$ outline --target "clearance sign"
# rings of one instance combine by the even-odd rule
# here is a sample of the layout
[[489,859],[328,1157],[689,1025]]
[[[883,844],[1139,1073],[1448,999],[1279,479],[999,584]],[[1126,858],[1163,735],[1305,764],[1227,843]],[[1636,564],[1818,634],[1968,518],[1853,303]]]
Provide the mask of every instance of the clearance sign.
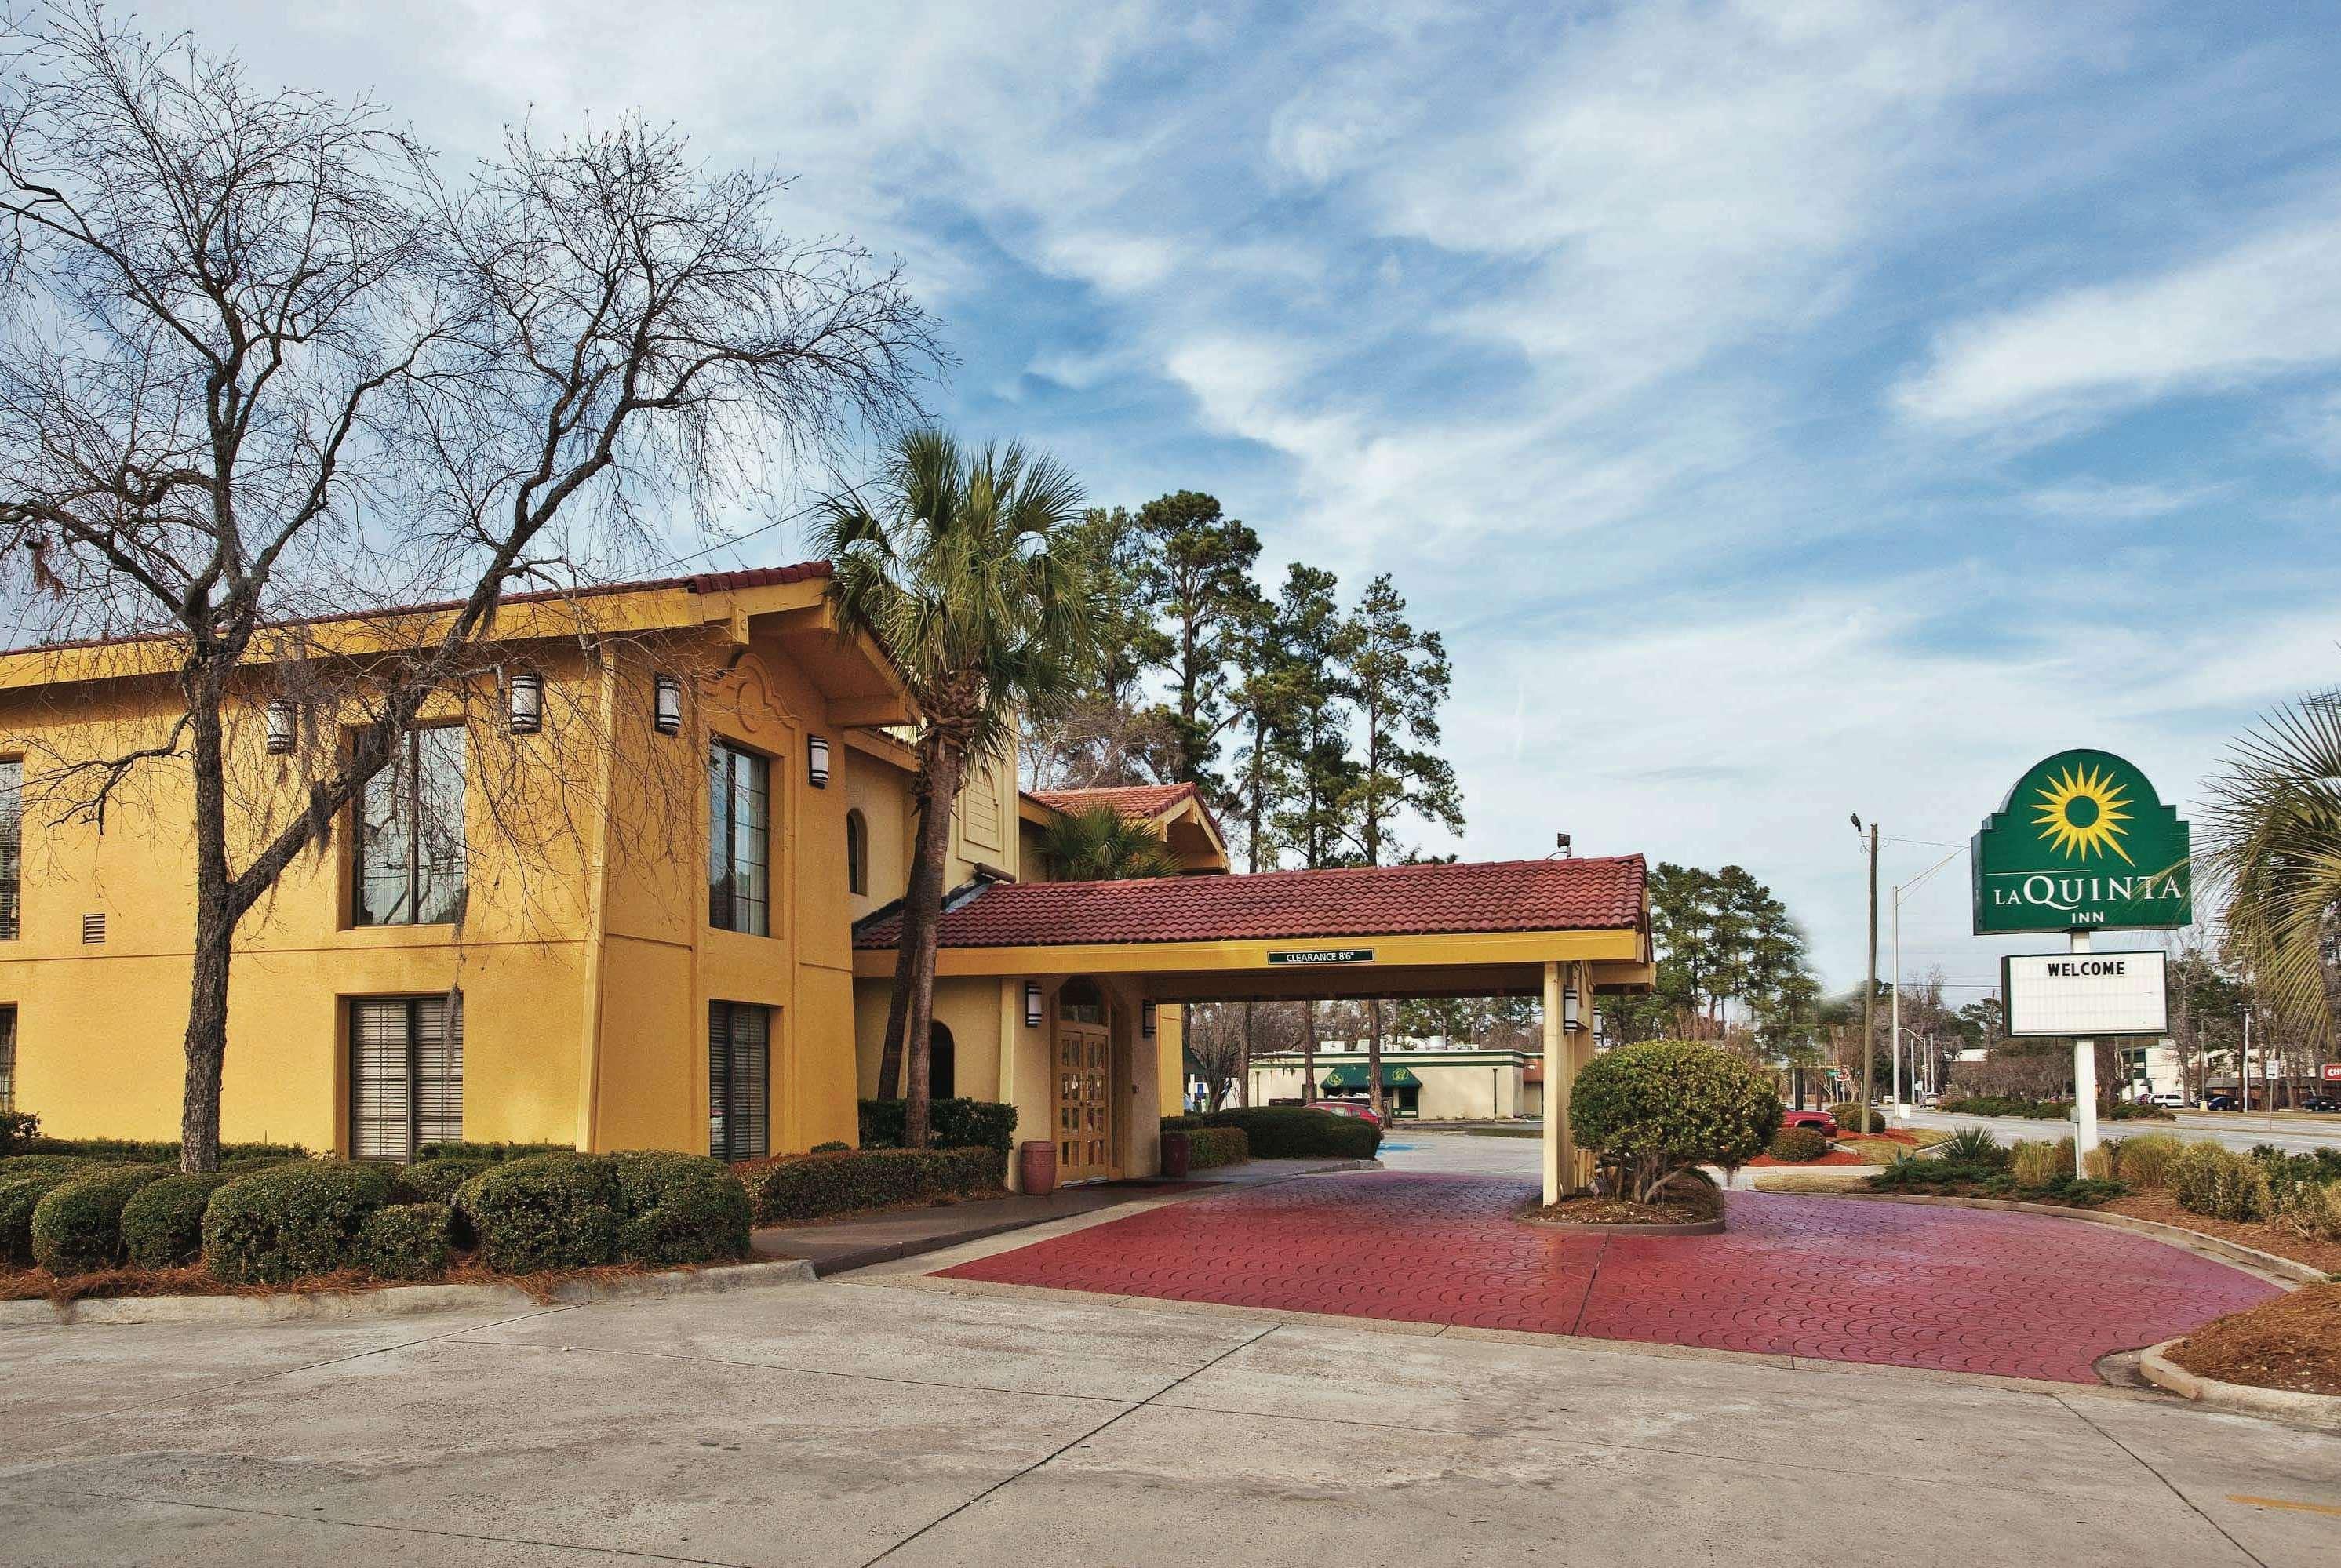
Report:
[[1974,932],[1978,935],[2022,932],[2159,928],[2184,926],[2193,919],[2189,829],[2135,766],[2109,752],[2078,749],[2048,757],[2026,772],[1972,839]]

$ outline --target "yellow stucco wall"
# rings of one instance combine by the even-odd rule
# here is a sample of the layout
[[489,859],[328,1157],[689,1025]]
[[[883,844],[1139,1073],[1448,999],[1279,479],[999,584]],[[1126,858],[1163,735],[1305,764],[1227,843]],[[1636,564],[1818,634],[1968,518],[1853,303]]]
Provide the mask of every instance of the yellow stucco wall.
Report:
[[[855,1136],[854,1026],[844,848],[843,731],[826,721],[827,700],[780,644],[742,617],[748,639],[690,627],[663,642],[595,655],[558,640],[525,650],[546,681],[544,733],[507,735],[493,702],[424,716],[466,722],[467,905],[459,926],[354,926],[348,812],[326,851],[304,858],[244,923],[233,970],[222,1129],[231,1140],[267,1137],[333,1151],[347,1147],[347,999],[462,991],[464,1016],[463,1124],[466,1137],[705,1150],[708,1131],[707,1016],[711,998],[772,1007],[771,1128],[776,1152]],[[194,893],[184,771],[151,763],[108,808],[105,830],[58,815],[43,790],[58,759],[110,751],[164,734],[171,693],[157,683],[114,681],[0,692],[0,755],[25,758],[22,936],[0,946],[0,1000],[17,1006],[17,1102],[55,1135],[174,1138],[179,1127]],[[706,739],[724,736],[771,759],[771,935],[712,930],[706,907]],[[234,793],[244,842],[274,827],[301,797],[296,769],[263,750],[260,698],[233,714]],[[649,720],[653,672],[694,675],[682,734],[659,736]],[[832,746],[832,787],[813,789],[806,776],[806,738],[818,732]],[[105,941],[84,944],[84,915],[105,916]]]

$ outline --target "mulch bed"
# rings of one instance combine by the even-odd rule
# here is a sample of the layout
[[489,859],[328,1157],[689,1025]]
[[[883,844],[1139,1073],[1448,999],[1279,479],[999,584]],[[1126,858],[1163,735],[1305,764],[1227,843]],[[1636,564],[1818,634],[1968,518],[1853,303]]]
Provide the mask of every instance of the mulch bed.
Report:
[[2341,1285],[2329,1284],[2307,1286],[2217,1320],[2187,1337],[2172,1351],[2170,1359],[2197,1374],[2223,1382],[2313,1394],[2341,1395]]
[[232,1285],[213,1277],[199,1265],[166,1270],[119,1269],[61,1277],[42,1269],[0,1269],[0,1301],[45,1300],[61,1305],[81,1299],[115,1299],[172,1296],[264,1296],[334,1293],[364,1293],[417,1284],[516,1286],[541,1303],[551,1303],[559,1285],[576,1280],[601,1282],[655,1272],[683,1272],[707,1265],[623,1264],[527,1275],[503,1275],[461,1259],[439,1277],[426,1281],[379,1279],[353,1268],[274,1285]]
[[2185,1210],[2167,1191],[2148,1191],[2114,1199],[2102,1206],[2105,1210],[2189,1229],[2294,1260],[2329,1275],[2341,1275],[2341,1241],[2306,1237],[2285,1226],[2266,1222],[2244,1223],[2220,1220]]
[[1620,1197],[1588,1195],[1568,1197],[1549,1206],[1528,1206],[1519,1210],[1519,1217],[1527,1220],[1584,1225],[1664,1225],[1700,1223],[1715,1219],[1722,1214],[1722,1196],[1712,1189],[1705,1188],[1679,1196],[1670,1195],[1657,1203],[1644,1204]]

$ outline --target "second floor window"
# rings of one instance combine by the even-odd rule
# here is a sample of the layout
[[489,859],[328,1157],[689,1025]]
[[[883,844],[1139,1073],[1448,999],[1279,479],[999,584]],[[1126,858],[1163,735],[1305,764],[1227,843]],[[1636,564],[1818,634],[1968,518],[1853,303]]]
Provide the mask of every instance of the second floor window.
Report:
[[868,895],[868,830],[865,819],[859,809],[848,811],[846,821],[846,842],[848,890],[851,895]]
[[709,749],[710,838],[709,876],[711,924],[715,928],[760,936],[769,934],[768,839],[769,761],[762,756],[718,741]]
[[22,763],[21,759],[0,760],[0,940],[12,940],[19,936],[19,906],[21,874]]
[[365,785],[358,815],[355,923],[361,925],[455,923],[463,914],[466,885],[464,823],[464,733],[461,728],[413,729],[399,743],[393,761]]

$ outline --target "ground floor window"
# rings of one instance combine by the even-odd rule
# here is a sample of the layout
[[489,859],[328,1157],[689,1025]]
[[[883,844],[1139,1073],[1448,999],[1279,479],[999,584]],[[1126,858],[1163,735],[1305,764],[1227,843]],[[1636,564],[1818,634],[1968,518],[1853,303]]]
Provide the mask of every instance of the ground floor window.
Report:
[[0,1005],[0,1112],[14,1111],[15,1107],[15,1087],[16,1045],[16,1007],[11,1005]]
[[710,1111],[710,1154],[727,1162],[762,1157],[769,1153],[769,1048],[771,1007],[718,1001],[711,1003],[709,1037]]
[[953,1098],[956,1095],[955,1041],[950,1028],[939,1022],[931,1025],[930,1040],[929,1091],[931,1099]]
[[460,998],[444,996],[354,999],[350,1005],[351,1156],[361,1160],[406,1162],[423,1144],[463,1139],[463,1031]]

